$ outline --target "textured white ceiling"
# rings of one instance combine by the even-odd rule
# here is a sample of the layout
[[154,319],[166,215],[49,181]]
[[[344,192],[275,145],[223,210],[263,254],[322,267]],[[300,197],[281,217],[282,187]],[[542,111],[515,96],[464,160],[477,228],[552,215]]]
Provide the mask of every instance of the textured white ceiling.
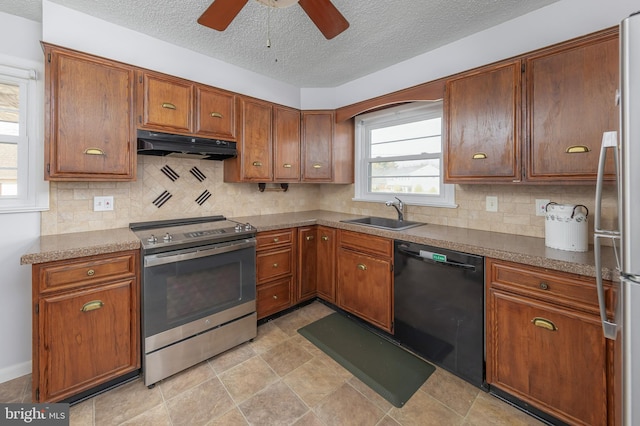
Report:
[[[174,44],[299,87],[335,87],[358,78],[550,4],[557,0],[331,0],[350,23],[350,27],[332,40],[326,40],[298,5],[279,9],[267,7],[257,1],[249,1],[225,31],[220,32],[198,25],[196,21],[212,0],[50,0],[56,3]],[[0,0],[0,11],[21,16],[38,21],[42,19],[41,0]],[[267,38],[271,47],[267,47]]]

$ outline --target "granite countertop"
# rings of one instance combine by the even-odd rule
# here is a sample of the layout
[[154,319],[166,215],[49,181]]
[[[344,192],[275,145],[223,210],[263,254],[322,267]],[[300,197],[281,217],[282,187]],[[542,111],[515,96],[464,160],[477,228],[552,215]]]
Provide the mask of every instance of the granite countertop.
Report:
[[[365,216],[320,210],[252,216],[236,217],[228,219],[251,224],[257,228],[259,232],[300,226],[321,225],[423,244],[540,267],[587,276],[595,277],[596,273],[593,249],[586,252],[574,252],[552,249],[545,246],[544,238],[539,238],[429,224],[400,231],[393,231],[341,222]],[[127,228],[43,236],[21,257],[21,264],[32,264],[134,249],[139,249],[140,243],[136,235]],[[603,247],[603,279],[613,279],[616,275],[614,251],[608,247]]]

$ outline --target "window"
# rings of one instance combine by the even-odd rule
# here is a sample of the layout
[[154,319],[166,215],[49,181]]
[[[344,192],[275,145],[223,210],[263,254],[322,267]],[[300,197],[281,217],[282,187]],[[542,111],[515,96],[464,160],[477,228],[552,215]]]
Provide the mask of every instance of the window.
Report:
[[407,204],[446,207],[455,207],[454,185],[445,185],[442,180],[442,101],[412,103],[367,114],[356,117],[356,201],[387,201],[397,197]]
[[42,95],[38,96],[37,89],[36,71],[0,64],[0,212],[10,212],[36,210],[48,208],[48,187],[43,179],[41,151],[38,136],[39,130],[38,105],[42,103]]

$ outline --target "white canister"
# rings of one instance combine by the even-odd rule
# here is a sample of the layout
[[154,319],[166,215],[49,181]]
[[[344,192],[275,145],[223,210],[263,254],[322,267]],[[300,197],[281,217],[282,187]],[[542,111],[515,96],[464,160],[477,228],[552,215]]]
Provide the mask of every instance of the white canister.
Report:
[[551,202],[545,206],[545,245],[551,248],[569,251],[583,252],[588,250],[588,210],[584,205],[562,204]]

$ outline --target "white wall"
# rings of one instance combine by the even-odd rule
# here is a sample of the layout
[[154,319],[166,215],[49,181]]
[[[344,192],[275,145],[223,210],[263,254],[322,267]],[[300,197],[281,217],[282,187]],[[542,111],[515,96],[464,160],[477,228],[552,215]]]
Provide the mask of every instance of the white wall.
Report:
[[[40,234],[40,213],[32,213],[0,214],[0,263],[2,270],[0,281],[0,340],[2,347],[0,351],[0,383],[27,374],[31,372],[31,270],[29,266],[21,266],[19,262],[21,256],[36,240]],[[41,27],[39,23],[6,14],[0,12],[0,40],[11,40],[11,42],[0,43],[0,62],[8,61],[25,67],[43,70],[42,50],[39,43],[41,37]],[[42,103],[42,94],[38,97]],[[41,72],[37,78],[42,78]]]
[[639,0],[562,0],[548,6],[450,44],[337,87],[329,89],[301,88],[301,109],[331,109],[347,105],[444,77],[463,71],[500,60],[619,24],[621,20],[640,9]]

